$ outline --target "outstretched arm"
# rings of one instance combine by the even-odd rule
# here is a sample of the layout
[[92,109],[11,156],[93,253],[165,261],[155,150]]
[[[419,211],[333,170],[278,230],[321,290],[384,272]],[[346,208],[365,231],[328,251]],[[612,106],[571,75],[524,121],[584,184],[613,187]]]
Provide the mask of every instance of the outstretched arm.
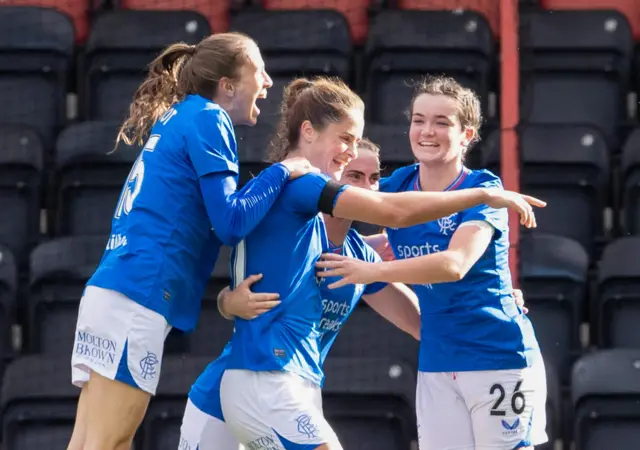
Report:
[[397,283],[389,284],[381,290],[373,294],[363,295],[364,301],[375,311],[391,323],[403,331],[413,336],[415,339],[420,340],[420,329],[421,325],[420,312],[417,298],[413,291],[403,284]]
[[536,227],[532,206],[544,207],[546,203],[536,198],[496,188],[476,188],[445,192],[417,192],[383,193],[361,189],[351,186],[341,193],[334,202],[332,214],[337,217],[391,227],[403,228],[435,220],[473,207],[478,205],[485,204],[493,208],[509,208],[518,212],[521,217],[521,224],[527,227]]

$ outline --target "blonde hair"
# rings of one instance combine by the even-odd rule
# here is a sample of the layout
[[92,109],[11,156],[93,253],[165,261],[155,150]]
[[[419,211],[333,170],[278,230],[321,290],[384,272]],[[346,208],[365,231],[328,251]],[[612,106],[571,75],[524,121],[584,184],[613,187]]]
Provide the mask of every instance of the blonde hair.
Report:
[[381,155],[380,154],[380,147],[376,144],[370,140],[366,138],[362,138],[358,144],[358,149],[363,149],[368,150],[375,154],[377,156]]
[[354,109],[364,112],[364,104],[361,98],[355,93],[341,80],[336,78],[319,77],[312,80],[305,78],[294,79],[285,89],[281,108],[281,114],[276,133],[269,145],[269,161],[276,162],[284,160],[290,151],[297,146],[300,138],[300,130],[303,122],[309,121],[317,131],[321,131],[330,123],[338,123],[348,116],[349,112]]
[[481,106],[480,101],[476,93],[472,90],[463,86],[453,78],[444,76],[428,76],[416,85],[411,103],[410,117],[413,113],[413,109],[416,99],[423,94],[438,95],[443,95],[455,100],[458,106],[458,113],[457,115],[463,130],[469,128],[474,130],[474,136],[468,145],[467,150],[480,140],[479,131],[482,120]]
[[219,81],[224,77],[234,80],[239,78],[240,69],[246,60],[247,46],[255,42],[246,35],[234,32],[217,34],[207,37],[195,46],[182,43],[172,44],[150,63],[147,77],[138,88],[131,103],[128,116],[120,128],[115,145],[122,141],[129,145],[137,144],[142,145],[156,121],[176,103],[182,100],[189,94],[197,94],[212,100],[217,92]]

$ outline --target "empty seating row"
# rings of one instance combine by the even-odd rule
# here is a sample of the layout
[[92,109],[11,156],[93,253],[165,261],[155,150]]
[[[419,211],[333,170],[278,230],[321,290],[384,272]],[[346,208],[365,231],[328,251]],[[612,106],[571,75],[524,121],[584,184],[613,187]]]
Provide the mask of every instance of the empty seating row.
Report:
[[[571,364],[583,351],[580,326],[588,320],[591,330],[591,344],[603,348],[640,348],[640,335],[635,324],[640,320],[640,270],[634,262],[640,248],[640,238],[628,237],[615,241],[606,247],[600,264],[596,291],[591,296],[587,254],[578,243],[568,238],[540,233],[524,235],[521,247],[523,290],[544,356],[557,370],[563,382],[567,382]],[[18,322],[22,325],[23,347],[15,351],[57,355],[68,354],[72,346],[78,304],[85,284],[101,258],[106,241],[106,237],[89,236],[56,239],[40,245],[31,254],[29,281],[19,296],[15,262],[8,250],[2,249],[0,263],[0,336],[1,350],[10,356],[11,343],[10,326]],[[348,324],[335,342],[332,355],[347,357],[394,356],[413,367],[417,365],[417,342],[388,323],[363,304],[355,310]],[[213,273],[203,300],[203,311],[197,331],[185,336],[175,330],[169,337],[167,353],[189,353],[193,355],[211,355],[219,353],[231,335],[233,326],[218,314],[216,300],[218,292],[229,283],[228,252],[223,252]],[[15,312],[19,308],[24,311],[25,318],[17,319]]]
[[[363,93],[367,104],[367,120],[371,123],[393,124],[406,123],[405,113],[412,92],[408,84],[430,73],[451,75],[480,93],[485,117],[495,120],[490,94],[496,91],[496,51],[494,39],[487,21],[477,12],[417,11],[386,10],[374,18],[366,41],[362,60],[355,58],[345,18],[336,11],[270,11],[248,10],[232,17],[230,29],[244,32],[254,37],[262,48],[267,66],[274,80],[272,92],[264,105],[261,121],[272,123],[277,119],[282,88],[295,75],[328,75],[342,77]],[[0,122],[31,125],[48,146],[66,122],[66,93],[71,90],[67,74],[77,71],[80,117],[86,120],[121,120],[136,88],[144,76],[146,66],[161,48],[177,40],[195,44],[211,32],[207,22],[199,13],[188,11],[114,11],[102,14],[95,21],[85,47],[76,64],[73,31],[66,17],[55,10],[2,6],[0,13],[0,98],[5,106],[0,114]],[[631,78],[633,42],[628,22],[620,13],[605,11],[580,11],[576,12],[536,12],[522,17],[522,98],[521,117],[525,124],[578,124],[598,127],[612,150],[618,150],[621,132],[635,113],[628,111],[626,97],[634,84]]]
[[[416,436],[414,405],[416,375],[414,369],[397,360],[380,358],[348,358],[330,357],[325,364],[327,380],[323,389],[323,411],[346,448],[377,450],[407,450]],[[1,403],[3,449],[14,450],[65,449],[73,427],[79,390],[71,385],[68,357],[55,357],[30,356],[17,359],[6,371],[2,386]],[[181,421],[189,388],[213,357],[194,357],[166,356],[162,363],[162,374],[156,395],[151,402],[140,430],[136,435],[135,449],[174,450],[178,447]]]

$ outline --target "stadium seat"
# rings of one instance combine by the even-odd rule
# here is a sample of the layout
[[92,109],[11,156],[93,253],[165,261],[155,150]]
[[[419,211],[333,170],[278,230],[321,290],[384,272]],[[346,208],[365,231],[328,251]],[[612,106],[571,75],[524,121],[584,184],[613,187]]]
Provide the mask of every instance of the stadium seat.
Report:
[[83,112],[85,120],[123,120],[137,88],[145,76],[148,64],[168,45],[180,41],[195,45],[211,33],[207,19],[198,13],[189,11],[142,11],[120,10],[102,14],[96,20],[91,30],[81,65],[82,82]]
[[149,10],[172,11],[194,11],[199,13],[204,17],[208,19],[211,30],[215,33],[219,33],[227,31],[229,19],[229,10],[232,0],[218,0],[214,1],[208,0],[121,0],[120,5],[122,8],[134,10]]
[[69,356],[74,340],[74,332],[78,314],[78,306],[87,280],[91,277],[103,254],[107,241],[106,237],[86,236],[61,238],[41,244],[31,253],[31,267],[27,302],[28,308],[28,337],[27,348],[29,352]]
[[366,125],[364,135],[370,140],[380,147],[380,157],[383,175],[388,176],[396,169],[416,162],[412,152],[408,136],[409,124],[395,125],[373,124]]
[[267,150],[271,139],[275,133],[275,129],[271,123],[263,123],[260,118],[258,123],[252,127],[241,126],[235,127],[235,133],[240,164],[239,169],[239,186],[243,186],[265,168],[269,166]]
[[40,192],[42,183],[45,151],[41,140],[36,132],[29,128],[7,125],[0,125],[0,209],[2,217],[0,221],[0,243],[10,247],[20,266],[26,261],[31,247],[37,243],[40,231]]
[[626,98],[629,85],[630,66],[633,43],[628,21],[621,13],[613,11],[544,11],[526,14],[521,17],[521,73],[522,91],[520,112],[522,123],[545,124],[570,124],[589,125],[599,128],[606,138],[610,149],[617,149],[619,145],[618,128],[626,122]]
[[555,450],[555,442],[563,437],[563,424],[564,416],[563,412],[564,406],[558,371],[552,363],[545,361],[546,378],[547,386],[546,415],[547,422],[546,427],[547,435],[549,439],[548,443],[542,445],[536,446],[536,450]]
[[373,357],[392,358],[402,362],[417,370],[419,342],[411,336],[397,328],[365,304],[360,304],[354,310],[347,321],[342,327],[329,353],[329,359],[336,357],[352,358],[361,357]]
[[522,286],[526,303],[529,309],[528,315],[532,321],[544,358],[557,369],[563,383],[567,383],[569,379],[573,356],[580,353],[581,347],[579,329],[583,314],[587,306],[587,292],[588,287],[587,274],[589,263],[588,256],[580,244],[568,238],[535,232],[524,235],[520,245]]
[[415,368],[395,358],[389,359],[381,357],[363,358],[348,357],[343,359],[330,354],[324,364],[326,378],[323,390],[323,413],[334,429],[345,449],[362,450],[405,450],[410,448],[410,441],[416,438],[415,400],[416,373]]
[[266,100],[260,103],[261,114],[260,121],[267,123],[276,123],[280,115],[280,110],[284,89],[290,80],[298,76],[310,77],[320,75],[342,77],[347,83],[351,76],[352,47],[347,21],[340,13],[331,10],[311,11],[300,10],[288,11],[273,11],[250,10],[233,15],[229,30],[243,32],[255,39],[259,46],[265,62],[267,71],[273,79],[273,85]]
[[351,36],[354,42],[358,44],[362,44],[366,38],[368,25],[368,9],[372,0],[263,0],[262,3],[265,9],[274,10],[287,10],[304,9],[317,10],[332,9],[340,12],[347,20],[350,28]]
[[217,352],[207,357],[179,356],[166,356],[162,362],[162,374],[160,378],[156,396],[151,401],[143,423],[137,437],[135,448],[141,450],[173,450],[177,449],[194,450],[179,446],[180,428],[186,404],[187,395],[193,383],[206,367],[217,356]]
[[[568,237],[577,241],[593,256],[597,247],[598,239],[604,237],[604,214],[609,186],[609,150],[603,135],[595,128],[588,126],[565,126],[557,125],[523,126],[520,133],[521,189],[525,192],[543,199],[548,203],[546,207],[536,211],[539,231]],[[498,132],[491,135],[482,146],[483,167],[499,171],[500,149],[500,136]]]
[[495,36],[499,36],[500,16],[500,11],[499,2],[483,0],[394,0],[398,8],[409,10],[467,10],[481,13],[488,21]]
[[233,334],[233,322],[225,319],[219,314],[217,306],[217,297],[220,291],[231,284],[230,275],[230,258],[231,252],[230,247],[222,247],[208,286],[203,296],[201,313],[198,324],[195,330],[187,335],[189,355],[213,357],[219,355]]
[[622,231],[628,234],[636,235],[640,235],[640,128],[636,128],[629,135],[623,147],[620,167],[621,173],[621,191],[619,194],[620,202],[622,227]]
[[4,367],[4,364],[7,358],[12,355],[11,327],[15,323],[16,303],[16,297],[18,290],[18,270],[15,259],[11,252],[7,247],[0,245],[0,368]]
[[74,27],[68,16],[56,10],[36,7],[2,6],[0,17],[0,103],[4,106],[0,110],[0,122],[7,124],[14,124],[30,126],[38,133],[49,150],[53,145],[56,132],[66,122],[66,103],[67,77],[71,66],[74,49]]
[[415,11],[402,11],[390,10],[379,13],[373,20],[365,49],[365,102],[367,106],[367,120],[375,123],[396,124],[407,124],[405,112],[409,109],[413,91],[408,85],[427,74],[444,74],[455,77],[460,83],[475,90],[481,98],[483,109],[486,115],[491,69],[493,62],[494,44],[490,28],[484,17],[475,12]]
[[[81,45],[86,38],[89,28],[89,11],[91,8],[92,0],[67,0],[63,1],[55,0],[3,0],[2,6],[19,6],[38,7],[57,10],[67,15],[73,23],[75,32],[76,41]],[[42,23],[48,23],[43,21]]]
[[640,40],[640,6],[637,1],[633,0],[539,0],[541,7],[550,10],[616,10],[624,14],[627,19],[630,23],[635,38]]
[[3,449],[38,450],[46,448],[48,450],[65,450],[70,439],[76,414],[77,400],[80,390],[72,385],[70,381],[69,350],[64,357],[56,357],[35,355],[18,358],[8,366],[3,380],[1,400]]
[[623,237],[612,242],[605,248],[599,265],[597,299],[597,306],[592,317],[594,321],[593,328],[598,334],[598,346],[603,347],[632,348],[640,348],[640,331],[637,324],[640,319],[640,267],[638,267],[637,260],[640,249],[640,237]]
[[640,349],[627,350],[608,350],[596,352],[582,358],[574,365],[572,377],[572,397],[574,409],[574,448],[582,450],[621,449],[635,446],[640,440]]
[[55,236],[80,235],[106,235],[110,232],[112,219],[122,188],[139,153],[139,146],[130,147],[123,144],[112,154],[119,124],[114,122],[89,122],[73,125],[62,132],[57,142],[56,169],[54,176],[53,197],[49,210]]

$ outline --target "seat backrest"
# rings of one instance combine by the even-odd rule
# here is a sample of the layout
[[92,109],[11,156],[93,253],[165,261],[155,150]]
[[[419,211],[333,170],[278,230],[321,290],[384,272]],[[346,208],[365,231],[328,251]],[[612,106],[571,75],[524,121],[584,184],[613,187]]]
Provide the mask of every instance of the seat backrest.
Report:
[[614,448],[624,448],[628,442],[637,442],[640,438],[640,412],[637,405],[640,400],[640,349],[627,349],[625,350],[605,350],[594,352],[579,359],[574,366],[572,376],[572,401],[575,413],[574,428],[575,448],[603,448],[607,446]]
[[635,39],[640,39],[640,6],[637,1],[633,0],[540,0],[540,6],[549,10],[616,10],[624,14],[631,25]]
[[214,33],[226,32],[228,27],[229,17],[229,9],[231,5],[231,0],[219,0],[215,1],[203,0],[164,0],[160,2],[156,0],[121,0],[121,7],[134,10],[166,10],[179,11],[186,10],[198,12],[208,19],[211,28]]
[[112,215],[126,179],[140,151],[140,145],[128,146],[122,143],[114,150],[116,136],[120,124],[115,122],[86,121],[66,128],[57,139],[56,168],[54,179],[55,200],[49,205],[55,236],[109,234]]
[[[7,6],[7,2],[3,2],[2,11],[0,18],[0,53],[15,53],[27,52],[50,53],[69,59],[73,56],[75,40],[74,28],[71,19],[57,8],[38,7],[34,5],[37,1],[25,6]],[[74,0],[65,4],[73,4]]]
[[329,356],[325,362],[324,367],[326,378],[323,390],[323,410],[326,418],[334,427],[345,448],[357,448],[365,443],[365,447],[377,450],[388,449],[409,449],[409,441],[416,437],[415,420],[415,368],[399,360],[379,357],[363,358]]
[[640,237],[634,236],[627,236],[615,240],[605,247],[599,265],[596,311],[593,316],[594,320],[593,327],[598,332],[598,344],[603,347],[622,347],[631,348],[640,347],[640,332],[637,326],[637,320],[640,320],[640,269],[636,263],[637,255],[640,250]]
[[16,297],[18,286],[18,268],[14,256],[7,247],[0,245],[0,337],[0,350],[5,357],[1,359],[4,359],[12,353],[11,330],[11,326],[15,323],[16,305]]
[[632,234],[640,234],[640,128],[635,128],[629,135],[622,149],[621,168],[622,179],[621,188],[621,192],[617,193],[620,199],[621,207],[624,212],[622,219],[622,225],[625,232]]
[[349,79],[352,47],[347,20],[339,12],[331,10],[293,10],[289,11],[269,10],[249,10],[233,16],[230,25],[230,30],[243,32],[252,37],[258,44],[265,60],[267,70],[271,75],[292,77],[296,74],[320,74],[338,76]]
[[490,74],[493,63],[494,45],[492,34],[484,17],[475,12],[465,11],[458,13],[450,11],[414,11],[391,10],[381,12],[374,18],[365,47],[365,69],[361,83],[366,86],[367,120],[377,123],[394,124],[406,124],[405,112],[408,107],[413,94],[411,86],[428,74],[446,75],[454,77],[462,84],[475,90],[480,97],[483,111],[488,112],[488,94],[490,87]]
[[66,448],[73,427],[77,406],[77,400],[80,390],[69,382],[69,366],[68,357],[58,358],[32,355],[21,357],[15,360],[8,366],[3,379],[1,395],[3,443],[8,448]]
[[270,165],[267,154],[269,143],[275,132],[275,128],[270,121],[263,122],[259,121],[257,125],[252,127],[248,127],[240,126],[235,128],[235,133],[240,164],[239,182],[241,186],[257,175],[261,170]]
[[9,246],[20,266],[26,261],[29,250],[38,241],[40,229],[41,189],[44,164],[44,145],[38,134],[34,130],[27,127],[5,125],[0,127],[0,210],[6,214],[0,222],[0,243]]
[[265,9],[274,10],[287,10],[304,9],[319,10],[332,9],[338,11],[345,17],[349,24],[351,36],[355,43],[362,44],[366,38],[368,26],[368,10],[371,0],[261,0]]
[[67,354],[72,347],[78,306],[87,280],[91,277],[101,259],[108,239],[100,236],[82,236],[56,239],[39,245],[31,254],[31,266],[28,305],[29,316],[28,347],[30,351],[52,354]]
[[397,6],[402,9],[417,10],[468,10],[480,13],[486,18],[490,25],[493,33],[497,36],[500,34],[500,9],[499,2],[491,0],[396,0]]
[[573,356],[581,350],[580,335],[580,326],[587,303],[589,257],[583,247],[577,242],[565,237],[536,232],[523,235],[520,246],[521,256],[521,274],[523,281],[523,289],[529,309],[528,315],[534,325],[544,358],[556,367],[563,383],[569,380]]
[[380,147],[380,159],[384,175],[389,175],[394,170],[400,167],[415,163],[415,159],[412,153],[408,133],[409,126],[400,124],[396,125],[374,124],[367,124],[365,130],[365,136]]
[[[91,0],[66,0],[63,2],[56,0],[6,0],[2,2],[3,8],[3,15],[5,6],[15,6],[38,7],[55,10],[63,13],[69,17],[73,24],[75,37],[77,43],[82,44],[87,36],[89,28],[89,19],[88,12],[90,8],[90,4]],[[15,29],[20,29],[19,23],[14,23]]]

